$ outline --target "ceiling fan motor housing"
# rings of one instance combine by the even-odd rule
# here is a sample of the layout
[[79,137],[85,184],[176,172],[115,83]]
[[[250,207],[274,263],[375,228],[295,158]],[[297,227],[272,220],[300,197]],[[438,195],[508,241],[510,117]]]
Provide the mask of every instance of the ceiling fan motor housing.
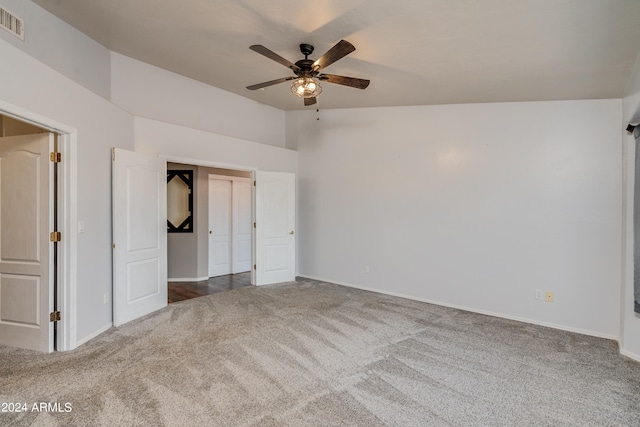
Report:
[[300,77],[310,77],[319,73],[313,70],[312,66],[314,61],[310,59],[303,59],[296,62],[295,65],[299,67],[300,70],[296,71],[294,69],[294,73]]
[[319,73],[313,69],[313,65],[315,61],[307,58],[314,50],[314,46],[307,44],[300,44],[300,51],[306,58],[299,60],[294,64],[300,69],[293,72],[299,77],[313,77]]

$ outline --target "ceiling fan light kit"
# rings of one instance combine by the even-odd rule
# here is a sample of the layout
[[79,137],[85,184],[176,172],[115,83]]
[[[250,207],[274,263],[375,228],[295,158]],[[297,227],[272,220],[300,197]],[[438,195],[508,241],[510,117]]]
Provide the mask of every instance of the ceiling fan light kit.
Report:
[[294,80],[291,86],[291,91],[296,95],[301,98],[307,99],[316,97],[322,92],[322,88],[317,79],[309,77],[301,77],[301,78]]
[[321,81],[337,84],[360,89],[365,89],[371,81],[365,79],[320,73],[321,70],[354,51],[355,47],[347,41],[341,40],[315,62],[307,57],[315,50],[311,44],[300,44],[300,51],[306,57],[293,63],[284,58],[262,45],[251,45],[250,49],[291,69],[295,75],[248,86],[248,90],[255,90],[287,81],[294,80],[291,84],[291,92],[303,99],[305,107],[317,103],[316,98],[322,91]]

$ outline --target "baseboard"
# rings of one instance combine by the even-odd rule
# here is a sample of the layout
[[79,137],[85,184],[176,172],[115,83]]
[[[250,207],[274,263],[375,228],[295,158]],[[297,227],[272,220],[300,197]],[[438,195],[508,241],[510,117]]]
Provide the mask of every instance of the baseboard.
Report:
[[199,278],[168,278],[168,282],[194,282],[205,281],[209,279],[209,277],[201,277]]
[[86,337],[76,342],[76,346],[73,348],[76,348],[93,339],[110,329],[113,325],[112,323],[109,323],[102,328],[93,333]]
[[432,304],[481,314],[537,325],[574,333],[608,339],[619,342],[618,336],[576,328],[525,318],[479,309],[427,299],[399,293],[392,292],[356,285],[305,275],[299,275],[298,277],[330,283],[352,288],[393,296]]
[[620,349],[620,354],[621,354],[638,362],[640,362],[640,355],[634,353],[623,349]]

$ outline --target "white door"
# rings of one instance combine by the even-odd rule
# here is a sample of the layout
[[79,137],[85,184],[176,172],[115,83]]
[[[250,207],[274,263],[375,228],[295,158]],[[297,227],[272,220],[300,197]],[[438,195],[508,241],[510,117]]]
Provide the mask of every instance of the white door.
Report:
[[0,344],[47,352],[53,351],[53,324],[48,320],[52,308],[53,248],[49,235],[53,228],[53,164],[48,157],[54,146],[54,134],[44,133],[40,134],[0,138]]
[[167,254],[166,161],[159,158],[115,148],[112,157],[113,193],[113,259],[114,325],[118,326],[167,306]]
[[210,178],[209,181],[209,277],[214,277],[233,273],[232,272],[232,183],[230,180]]
[[233,200],[233,255],[232,270],[233,274],[250,271],[252,262],[252,211],[251,207],[252,201],[251,184],[250,180],[244,178],[240,179],[236,178],[233,182],[232,196]]
[[255,173],[256,185],[256,285],[262,285],[282,282],[295,281],[295,262],[295,175],[287,173],[263,172],[256,171]]

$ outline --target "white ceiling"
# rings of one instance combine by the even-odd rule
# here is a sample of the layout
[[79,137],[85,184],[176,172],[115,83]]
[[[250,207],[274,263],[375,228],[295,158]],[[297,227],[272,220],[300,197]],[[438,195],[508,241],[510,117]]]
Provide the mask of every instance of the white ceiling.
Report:
[[288,82],[255,91],[244,89],[248,85],[292,75],[289,69],[250,50],[251,44],[261,44],[293,62],[303,57],[298,48],[299,43],[312,43],[316,49],[310,59],[316,59],[342,38],[351,42],[358,50],[323,70],[328,73],[371,79],[369,88],[362,90],[326,83],[318,101],[321,108],[577,99],[622,98],[640,49],[640,0],[316,0],[32,0],[85,33],[111,50],[287,111],[304,108],[301,100],[290,93]]

